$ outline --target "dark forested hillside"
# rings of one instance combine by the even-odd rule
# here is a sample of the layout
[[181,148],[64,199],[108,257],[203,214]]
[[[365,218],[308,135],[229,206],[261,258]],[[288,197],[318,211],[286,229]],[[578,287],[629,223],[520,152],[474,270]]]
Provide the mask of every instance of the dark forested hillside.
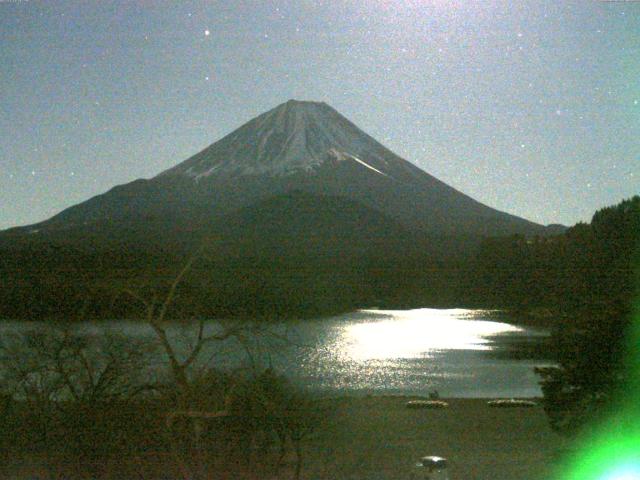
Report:
[[579,223],[556,237],[528,239],[518,236],[488,239],[481,245],[475,265],[473,296],[488,305],[499,305],[528,311],[545,309],[553,321],[552,347],[557,366],[537,369],[541,379],[545,408],[552,427],[561,433],[572,434],[603,419],[610,410],[626,400],[637,404],[637,398],[628,399],[632,378],[637,372],[628,370],[637,354],[637,338],[633,337],[633,309],[638,290],[638,269],[640,265],[640,197],[636,196],[617,205],[598,210],[589,224]]
[[141,315],[140,307],[123,293],[128,289],[160,297],[188,259],[198,250],[200,257],[180,286],[173,308],[174,316],[314,316],[362,307],[476,306],[517,309],[524,311],[552,311],[571,318],[576,326],[583,318],[627,312],[632,292],[633,253],[638,244],[640,196],[596,212],[590,224],[578,224],[559,235],[548,237],[509,236],[492,238],[431,236],[408,230],[385,215],[347,199],[294,192],[266,200],[241,210],[189,241],[166,235],[162,229],[143,241],[127,231],[107,241],[92,241],[88,235],[45,238],[34,235],[18,240],[8,236],[0,246],[0,317],[21,319],[132,318]]
[[106,240],[95,232],[71,231],[64,235],[8,236],[0,246],[0,318],[27,319],[134,318],[142,316],[141,305],[125,292],[134,291],[145,296],[161,298],[184,264],[194,255],[198,257],[180,285],[170,314],[175,317],[207,316],[264,317],[316,316],[373,306],[411,307],[428,305],[453,306],[458,304],[464,261],[478,244],[478,238],[433,236],[409,230],[382,213],[347,198],[315,195],[296,191],[266,199],[228,216],[191,238],[183,237],[160,226],[144,235],[124,228]]
[[636,196],[615,206],[604,208],[595,213],[590,224],[580,223],[568,229],[564,234],[551,237],[526,238],[521,236],[514,236],[485,239],[478,252],[474,274],[474,297],[483,303],[521,309],[546,307],[574,314],[581,312],[628,312],[633,289],[633,270],[640,237],[640,197]]
[[633,309],[638,291],[638,268],[640,264],[640,197],[636,196],[619,204],[597,211],[589,224],[581,223],[569,229],[565,234],[552,238],[528,240],[518,236],[484,241],[478,255],[476,295],[485,297],[487,303],[526,309],[545,307],[555,312],[553,339],[554,351],[558,366],[540,369],[546,409],[553,428],[564,433],[572,433],[603,418],[609,408],[621,402],[629,393],[629,386],[635,373],[626,369],[631,365],[630,359],[637,355],[637,338],[633,337]]

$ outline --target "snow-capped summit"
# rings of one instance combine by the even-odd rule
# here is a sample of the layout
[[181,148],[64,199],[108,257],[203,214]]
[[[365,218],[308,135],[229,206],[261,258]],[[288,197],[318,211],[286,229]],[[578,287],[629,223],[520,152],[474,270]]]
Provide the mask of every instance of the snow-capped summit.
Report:
[[333,161],[353,161],[381,174],[386,174],[385,148],[324,102],[290,100],[252,120],[212,145],[180,164],[160,174],[159,176],[187,176],[197,180],[214,175],[234,176],[253,175],[284,176],[300,172],[312,172],[325,163]]

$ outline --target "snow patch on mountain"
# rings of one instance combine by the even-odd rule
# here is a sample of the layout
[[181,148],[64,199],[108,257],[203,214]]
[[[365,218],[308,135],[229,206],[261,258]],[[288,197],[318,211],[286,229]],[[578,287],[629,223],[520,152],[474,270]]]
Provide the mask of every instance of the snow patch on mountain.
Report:
[[337,151],[336,149],[330,149],[328,153],[334,157],[338,161],[352,160],[381,175],[388,176],[387,174],[368,164],[357,157],[344,152]]

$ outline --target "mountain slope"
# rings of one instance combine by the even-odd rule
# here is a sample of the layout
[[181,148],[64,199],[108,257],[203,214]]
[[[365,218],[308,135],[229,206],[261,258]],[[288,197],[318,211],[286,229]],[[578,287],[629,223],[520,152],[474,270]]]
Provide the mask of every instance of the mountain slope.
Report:
[[300,191],[293,191],[288,193],[268,198],[231,214],[218,224],[212,234],[233,247],[227,249],[234,250],[241,256],[249,252],[267,258],[283,257],[324,259],[330,261],[350,259],[356,256],[381,256],[393,251],[407,251],[415,242],[415,234],[380,212],[343,197],[320,196]]
[[114,228],[130,225],[143,230],[161,225],[177,231],[196,231],[208,228],[224,216],[266,198],[296,190],[321,195],[345,197],[381,212],[410,229],[445,235],[496,235],[518,233],[529,235],[545,234],[545,228],[532,222],[491,208],[476,201],[442,182],[390,151],[326,104],[291,100],[257,117],[185,161],[149,180],[139,180],[123,185],[66,210],[46,221],[16,232],[64,230],[89,227]]

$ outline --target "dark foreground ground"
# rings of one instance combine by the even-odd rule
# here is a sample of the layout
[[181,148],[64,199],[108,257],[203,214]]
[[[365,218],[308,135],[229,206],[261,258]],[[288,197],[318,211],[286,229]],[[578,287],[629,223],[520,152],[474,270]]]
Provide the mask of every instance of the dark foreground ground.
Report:
[[524,408],[489,408],[485,399],[448,399],[449,407],[445,409],[414,410],[405,408],[407,398],[391,397],[353,398],[336,400],[336,414],[332,426],[317,436],[310,448],[316,450],[314,461],[308,468],[309,478],[331,478],[321,474],[320,466],[323,453],[331,459],[335,478],[401,479],[409,478],[415,461],[426,454],[446,457],[450,462],[450,479],[498,480],[539,479],[550,478],[555,454],[562,446],[562,439],[551,431],[542,407]]
[[[450,480],[527,480],[551,478],[558,453],[564,446],[563,440],[550,430],[542,408],[490,408],[483,399],[449,399],[449,408],[418,410],[406,408],[407,397],[345,397],[324,401],[328,413],[323,425],[304,441],[301,479],[410,479],[418,458],[427,455],[439,455],[450,460]],[[170,453],[151,449],[130,458],[105,458],[99,475],[84,474],[77,478],[137,478],[170,479],[183,478]],[[2,478],[25,479],[68,478],[66,474],[54,474],[55,469],[47,468],[46,459],[35,455],[21,454],[3,458]],[[267,469],[249,473],[205,474],[198,478],[294,478],[294,456],[289,452],[278,475]],[[157,422],[155,436],[162,429],[161,422]]]

